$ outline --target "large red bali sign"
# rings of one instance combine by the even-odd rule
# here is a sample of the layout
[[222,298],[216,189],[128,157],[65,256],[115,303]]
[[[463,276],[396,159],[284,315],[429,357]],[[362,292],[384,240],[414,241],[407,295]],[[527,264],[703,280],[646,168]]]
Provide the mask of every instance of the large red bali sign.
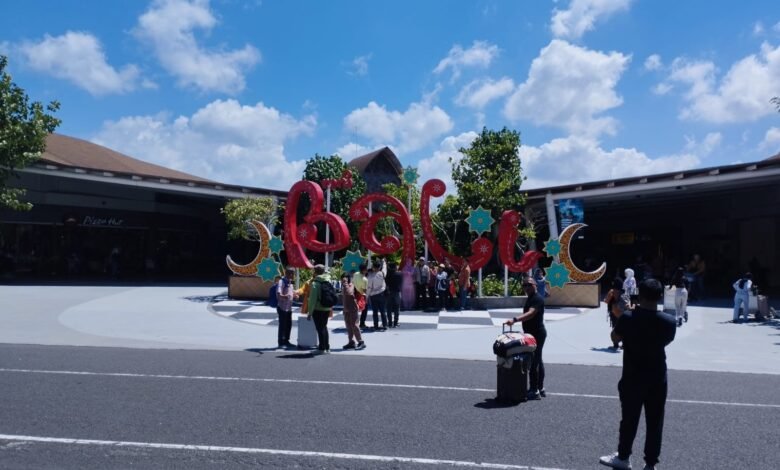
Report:
[[[323,188],[316,183],[309,181],[299,181],[292,186],[289,193],[285,212],[284,235],[284,245],[289,266],[299,268],[312,268],[311,263],[305,253],[306,249],[320,253],[338,251],[349,247],[350,237],[345,221],[339,215],[323,211]],[[374,253],[385,255],[402,250],[402,264],[414,261],[416,250],[416,240],[410,215],[404,204],[395,197],[382,193],[371,193],[361,197],[352,204],[349,210],[349,217],[356,222],[362,222],[358,231],[358,239],[363,246]],[[419,214],[423,237],[433,258],[439,263],[450,263],[457,271],[467,264],[473,272],[485,266],[491,258],[494,248],[493,242],[482,235],[471,243],[472,254],[465,259],[449,252],[439,243],[434,234],[430,213],[430,201],[432,197],[442,197],[447,187],[442,180],[434,179],[426,182],[422,188]],[[543,255],[536,251],[526,251],[518,261],[515,255],[515,247],[522,214],[516,211],[505,211],[500,220],[498,245],[501,262],[512,272],[523,272],[529,270]],[[401,239],[391,235],[378,239],[375,232],[376,226],[384,218],[392,218],[400,228]],[[297,212],[301,197],[305,193],[311,202],[309,212],[303,218],[302,223],[298,222]],[[317,226],[320,221],[328,226],[332,240],[327,244],[317,240]],[[383,210],[373,213],[369,210],[372,203],[380,203]],[[328,180],[325,184],[333,189],[340,187],[339,180],[333,181]]]

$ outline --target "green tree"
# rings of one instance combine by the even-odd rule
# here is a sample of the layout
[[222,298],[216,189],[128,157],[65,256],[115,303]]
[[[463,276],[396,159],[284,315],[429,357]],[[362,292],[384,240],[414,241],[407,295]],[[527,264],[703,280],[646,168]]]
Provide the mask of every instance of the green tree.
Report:
[[770,102],[774,104],[778,111],[779,113],[780,111],[780,96],[776,96],[771,99]]
[[[521,210],[526,200],[526,195],[519,189],[524,178],[519,155],[519,149],[521,144],[519,132],[505,128],[499,131],[490,130],[483,128],[482,132],[472,143],[470,147],[458,149],[464,155],[461,160],[453,163],[452,177],[456,187],[460,204],[463,209],[476,208],[480,205],[491,212],[492,217],[498,222],[504,210]],[[520,233],[526,238],[533,238],[534,234],[533,227],[526,226]]]
[[470,246],[471,238],[468,232],[468,226],[464,221],[467,216],[466,208],[462,204],[459,198],[453,195],[447,195],[444,200],[438,207],[431,217],[436,238],[449,251],[456,255],[464,257],[470,255]]
[[219,210],[224,215],[226,224],[228,227],[228,239],[258,240],[258,235],[254,229],[249,229],[248,223],[253,220],[259,220],[269,226],[276,221],[276,205],[273,199],[269,197],[246,197],[248,198],[235,199],[226,203],[224,207]]
[[[332,189],[331,194],[331,201],[330,212],[337,214],[344,219],[347,224],[351,234],[356,234],[357,226],[349,217],[349,208],[353,202],[365,193],[366,189],[365,181],[357,169],[348,165],[337,154],[326,157],[315,153],[315,156],[307,161],[303,174],[303,179],[319,183],[325,179],[339,179],[345,170],[351,171],[353,187],[349,189]],[[309,212],[310,203],[307,198],[303,198],[298,209],[299,217]],[[354,250],[357,246],[357,237],[352,237],[355,241],[352,246]],[[324,227],[320,232],[324,234]]]
[[44,107],[40,102],[30,102],[26,92],[14,83],[11,76],[6,71],[7,57],[0,55],[0,207],[6,207],[16,210],[30,210],[33,204],[19,200],[27,193],[24,189],[6,187],[7,179],[12,176],[17,176],[16,170],[29,165],[39,158],[45,149],[47,136],[53,132],[61,121],[48,113],[55,113],[59,108],[59,102],[53,101]]

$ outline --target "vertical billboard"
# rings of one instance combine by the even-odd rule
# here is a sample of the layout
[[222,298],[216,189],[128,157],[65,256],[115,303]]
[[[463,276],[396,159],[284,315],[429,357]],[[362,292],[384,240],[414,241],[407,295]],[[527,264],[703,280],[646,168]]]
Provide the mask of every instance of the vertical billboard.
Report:
[[570,225],[576,223],[584,223],[584,218],[583,199],[561,199],[558,203],[559,227],[560,232]]

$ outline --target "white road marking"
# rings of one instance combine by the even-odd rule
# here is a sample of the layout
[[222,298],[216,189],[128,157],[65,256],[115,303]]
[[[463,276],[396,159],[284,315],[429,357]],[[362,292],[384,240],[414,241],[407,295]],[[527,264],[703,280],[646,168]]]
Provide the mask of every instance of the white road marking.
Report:
[[176,450],[190,450],[214,452],[227,452],[238,453],[312,457],[397,463],[440,465],[459,467],[523,470],[563,470],[554,468],[493,463],[394,456],[338,453],[276,449],[199,445],[119,441],[32,436],[0,434],[0,440],[94,446],[129,447]]
[[[73,371],[59,370],[40,370],[0,368],[0,373],[24,373],[66,375],[94,376],[136,378],[171,379],[224,381],[284,383],[319,385],[356,386],[384,388],[398,388],[432,390],[462,391],[469,392],[495,392],[495,389],[445,386],[359,382],[290,379],[240,377],[218,376],[199,376],[108,372]],[[667,403],[678,403],[708,405],[746,407],[780,409],[780,404],[768,404],[677,399],[667,399]],[[616,400],[620,398],[614,395],[586,394],[547,392],[551,396],[579,398],[610,399]]]

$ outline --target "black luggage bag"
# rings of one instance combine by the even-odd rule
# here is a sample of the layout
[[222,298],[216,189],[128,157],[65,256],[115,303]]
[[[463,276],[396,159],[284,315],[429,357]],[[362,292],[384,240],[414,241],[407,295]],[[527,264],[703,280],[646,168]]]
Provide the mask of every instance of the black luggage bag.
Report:
[[497,360],[497,395],[496,400],[500,402],[514,404],[526,401],[528,389],[528,373],[534,353],[527,352],[504,358],[499,357]]

